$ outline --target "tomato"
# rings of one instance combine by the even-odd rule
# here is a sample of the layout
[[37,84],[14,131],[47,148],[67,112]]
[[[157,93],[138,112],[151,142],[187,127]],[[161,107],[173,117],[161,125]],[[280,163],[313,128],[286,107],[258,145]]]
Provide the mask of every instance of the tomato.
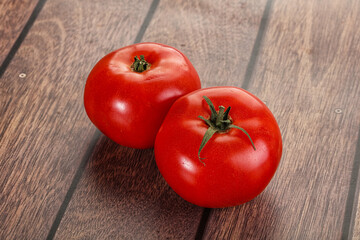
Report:
[[201,88],[199,77],[195,69],[187,57],[178,50],[166,45],[155,43],[139,43],[122,48],[108,54],[97,63],[89,74],[84,91],[84,104],[88,117],[99,130],[111,139],[121,145],[136,148],[148,148],[153,147],[156,135],[167,112],[175,100],[188,93]]
[[282,142],[280,130],[274,116],[264,103],[252,94],[242,89],[234,87],[213,87],[192,92],[178,99],[171,107],[157,135],[155,143],[155,158],[159,171],[173,190],[184,199],[199,206],[213,208],[235,206],[249,201],[261,193],[271,180],[279,164],[282,153]]

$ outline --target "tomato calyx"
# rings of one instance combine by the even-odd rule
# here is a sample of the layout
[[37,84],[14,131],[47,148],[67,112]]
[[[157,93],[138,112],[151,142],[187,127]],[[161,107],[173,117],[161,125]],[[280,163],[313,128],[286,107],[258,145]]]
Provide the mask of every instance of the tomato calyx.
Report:
[[144,55],[140,55],[140,60],[137,55],[134,58],[134,62],[132,64],[130,68],[135,72],[136,72],[140,73],[149,69],[151,65],[151,64],[146,61],[144,57]]
[[205,96],[203,96],[203,97],[209,106],[210,110],[211,110],[211,114],[209,119],[207,119],[202,116],[197,116],[201,119],[206,123],[209,127],[205,133],[200,146],[198,153],[198,157],[201,162],[205,165],[206,164],[200,160],[205,158],[200,158],[200,154],[202,150],[207,143],[212,137],[215,133],[226,133],[229,129],[233,128],[241,130],[242,132],[246,134],[250,141],[255,151],[256,151],[255,145],[254,144],[250,136],[245,129],[242,128],[236,125],[232,124],[232,120],[229,114],[231,108],[230,106],[225,110],[225,106],[219,106],[219,111],[216,111],[216,110],[213,104],[209,98]]

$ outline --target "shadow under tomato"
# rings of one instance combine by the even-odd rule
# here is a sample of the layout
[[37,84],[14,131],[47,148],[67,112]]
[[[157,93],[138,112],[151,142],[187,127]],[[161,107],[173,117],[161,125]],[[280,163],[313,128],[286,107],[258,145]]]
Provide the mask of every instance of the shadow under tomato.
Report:
[[83,176],[83,181],[80,191],[85,191],[84,195],[91,204],[93,209],[101,209],[102,213],[108,215],[113,224],[117,223],[121,226],[127,225],[127,228],[134,228],[141,229],[138,234],[152,234],[159,235],[167,235],[175,230],[178,231],[188,232],[190,238],[196,231],[197,222],[201,219],[202,208],[196,206],[187,202],[177,195],[168,185],[159,172],[156,165],[153,149],[138,150],[121,146],[112,141],[106,137],[102,136],[95,148],[92,156]]
[[132,194],[142,195],[142,193],[147,193],[154,196],[154,191],[158,190],[161,192],[162,188],[167,186],[162,182],[161,175],[158,173],[154,158],[153,150],[149,149],[141,150],[124,147],[119,145],[107,138],[103,136],[100,140],[96,147],[89,163],[88,176],[92,183],[99,186],[99,193],[112,195],[118,197],[126,193],[128,198]]

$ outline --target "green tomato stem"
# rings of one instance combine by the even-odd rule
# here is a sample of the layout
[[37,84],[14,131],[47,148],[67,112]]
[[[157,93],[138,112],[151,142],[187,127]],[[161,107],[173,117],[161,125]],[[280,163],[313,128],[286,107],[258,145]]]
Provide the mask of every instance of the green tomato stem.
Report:
[[144,57],[144,55],[140,55],[140,60],[137,55],[134,57],[134,61],[132,65],[131,64],[131,68],[134,72],[138,72],[140,73],[149,69],[151,65],[151,64],[146,61]]
[[200,159],[205,159],[200,157],[200,154],[202,150],[215,133],[222,132],[227,132],[229,129],[234,128],[240,130],[247,135],[255,151],[256,151],[255,145],[254,144],[250,136],[245,129],[242,128],[233,124],[232,123],[231,118],[229,114],[231,107],[228,107],[225,111],[225,107],[221,106],[219,106],[219,111],[217,112],[213,104],[209,98],[205,96],[203,96],[203,97],[208,104],[211,111],[211,114],[210,119],[207,119],[202,116],[197,116],[206,123],[209,127],[205,133],[199,148],[198,153],[198,157],[201,162],[205,165],[205,163]]

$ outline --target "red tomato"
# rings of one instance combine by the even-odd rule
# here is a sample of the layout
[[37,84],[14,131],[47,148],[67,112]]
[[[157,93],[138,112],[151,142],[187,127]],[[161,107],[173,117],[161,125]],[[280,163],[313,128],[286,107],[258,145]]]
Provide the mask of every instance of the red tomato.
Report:
[[196,71],[188,59],[179,51],[172,47],[156,43],[139,43],[119,49],[107,55],[98,62],[89,74],[84,91],[84,105],[89,118],[99,130],[118,144],[135,148],[148,148],[153,147],[156,135],[166,114],[174,101],[178,98],[201,87],[200,81]]
[[[172,105],[157,135],[155,145],[155,154],[156,162],[161,173],[173,190],[186,200],[199,206],[213,208],[233,206],[241,204],[251,200],[263,191],[270,181],[278,166],[282,152],[282,143],[281,134],[277,123],[271,112],[262,101],[252,94],[242,89],[233,87],[215,87],[195,91],[180,98]],[[208,97],[215,107],[216,114],[224,117],[217,123],[214,117],[213,122],[206,120],[211,118],[212,113],[208,104],[203,96]],[[200,146],[207,131],[213,134],[201,150]],[[225,118],[224,108],[218,106],[232,107]],[[218,132],[207,129],[219,127]],[[237,130],[234,125],[242,128]]]

